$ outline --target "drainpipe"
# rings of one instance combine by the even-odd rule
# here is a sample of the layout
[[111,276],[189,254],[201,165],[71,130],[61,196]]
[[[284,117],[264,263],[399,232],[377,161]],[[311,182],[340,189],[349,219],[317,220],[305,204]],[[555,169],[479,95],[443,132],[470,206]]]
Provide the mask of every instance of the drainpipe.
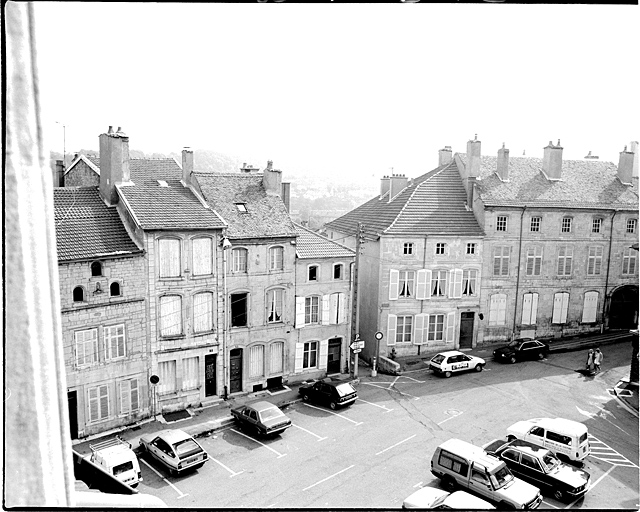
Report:
[[517,311],[518,305],[519,283],[521,270],[521,253],[523,233],[523,219],[525,211],[527,207],[525,205],[522,210],[520,222],[519,244],[518,259],[516,287],[515,295],[514,308],[514,318],[513,323],[512,334],[511,339],[513,340],[515,336],[516,326]]
[[[426,269],[427,246],[427,237],[425,234],[424,241],[423,260],[422,269]],[[420,314],[424,313],[424,305],[425,301],[421,299],[420,304],[421,308],[420,309]],[[421,352],[421,345],[418,345],[417,355],[419,356]],[[425,285],[430,288],[430,282]],[[417,280],[416,282],[416,292],[417,290]]]
[[223,255],[223,287],[224,299],[223,328],[222,356],[223,360],[223,378],[224,400],[228,400],[228,366],[227,361],[228,357],[227,350],[228,340],[227,342],[228,320],[230,312],[227,307],[229,303],[227,292],[227,252],[231,245],[227,237],[223,235],[222,243]]
[[608,255],[607,264],[607,270],[606,274],[604,291],[603,304],[602,316],[601,333],[605,332],[604,329],[606,306],[607,296],[608,284],[610,269],[611,255],[613,235],[614,219],[618,211],[614,209],[613,214],[611,218],[611,227],[610,234]]

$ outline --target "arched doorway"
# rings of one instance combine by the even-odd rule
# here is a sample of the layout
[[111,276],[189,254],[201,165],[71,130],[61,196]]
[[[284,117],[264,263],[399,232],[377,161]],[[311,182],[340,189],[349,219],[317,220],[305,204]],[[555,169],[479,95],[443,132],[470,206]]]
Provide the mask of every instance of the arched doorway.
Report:
[[609,311],[609,329],[630,329],[637,328],[638,324],[638,286],[630,285],[626,285],[617,289],[612,293]]

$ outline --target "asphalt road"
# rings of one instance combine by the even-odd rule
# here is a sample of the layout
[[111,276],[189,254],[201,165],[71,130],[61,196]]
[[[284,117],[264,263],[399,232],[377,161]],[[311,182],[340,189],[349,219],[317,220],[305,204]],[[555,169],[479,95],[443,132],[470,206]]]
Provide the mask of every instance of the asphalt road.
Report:
[[586,354],[575,352],[551,355],[547,360],[504,365],[489,360],[485,372],[456,375],[446,380],[423,370],[397,377],[383,375],[360,382],[358,402],[346,409],[334,411],[300,402],[284,410],[294,423],[283,435],[272,439],[253,438],[234,426],[200,440],[212,458],[201,470],[179,477],[171,477],[151,460],[141,462],[144,480],[138,490],[161,497],[170,507],[247,507],[272,508],[320,507],[400,508],[404,498],[423,485],[439,485],[428,468],[435,446],[452,436],[480,445],[505,435],[507,427],[518,420],[540,417],[562,417],[582,422],[588,427],[591,438],[592,453],[583,468],[591,474],[591,488],[587,495],[574,503],[562,503],[546,496],[541,507],[582,509],[639,508],[638,420],[619,406],[608,391],[629,370],[630,348],[628,343],[606,346],[603,372],[591,379],[574,370],[582,369]]

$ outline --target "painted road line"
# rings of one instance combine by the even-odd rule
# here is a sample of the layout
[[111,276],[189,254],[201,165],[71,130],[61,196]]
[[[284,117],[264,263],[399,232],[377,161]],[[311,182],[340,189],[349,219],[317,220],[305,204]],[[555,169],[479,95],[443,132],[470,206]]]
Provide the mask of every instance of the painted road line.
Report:
[[244,473],[244,470],[239,472],[235,472],[229,468],[221,462],[214,458],[210,456],[208,457],[211,461],[212,460],[231,473],[230,477],[233,477],[238,475]]
[[[424,383],[427,381],[418,380],[411,377],[405,376],[400,376],[403,378],[409,379],[416,383]],[[394,383],[395,385],[395,382]]]
[[578,501],[583,498],[604,478],[613,470],[617,466],[612,466],[592,484],[591,484],[589,488],[585,494],[579,497],[564,508],[567,509],[571,507]]
[[318,441],[318,442],[324,440],[328,438],[326,437],[321,437],[314,433],[304,428],[292,423],[292,427],[293,426],[306,432],[316,437]]
[[378,407],[382,409],[385,409],[385,412],[390,412],[394,410],[392,409],[388,409],[387,407],[383,406],[373,403],[367,401],[360,398],[357,398],[357,400],[373,406]]
[[317,482],[303,489],[303,491],[305,491],[316,486],[350,469],[356,465],[352,465],[334,474],[329,476],[324,479]]
[[546,501],[542,500],[542,502],[540,502],[547,506],[545,507],[550,507],[556,509],[560,508]]
[[464,413],[462,412],[455,411],[457,412],[457,414],[453,414],[451,415],[447,418],[436,424],[439,425],[440,425],[445,422],[456,417],[457,417]]
[[421,486],[423,482],[420,482],[418,483],[413,486],[414,488],[417,487]]
[[170,482],[160,473],[147,462],[144,459],[140,458],[139,460],[142,462],[161,478],[163,480],[175,490],[179,495],[177,499],[183,498],[184,497],[189,495],[187,494],[183,494],[175,485]]
[[419,397],[416,397],[412,395],[405,393],[402,392],[392,387],[379,385],[375,383],[364,382],[360,384],[364,384],[380,388],[389,391],[394,391],[402,395],[411,397],[415,400],[419,400]]
[[304,405],[308,407],[312,408],[338,416],[357,425],[360,425],[364,422],[357,422],[347,417],[335,412],[321,408],[312,405],[305,402],[303,402]]
[[409,440],[415,437],[416,437],[417,434],[415,434],[411,436],[389,447],[375,454],[376,455],[378,455],[387,451]]
[[589,433],[590,456],[616,466],[638,468],[638,465],[633,462],[617,451],[595,437]]
[[277,451],[276,450],[252,437],[245,434],[234,429],[230,429],[231,431],[243,436],[259,444],[268,449],[274,453],[279,457],[276,458],[282,458],[280,457],[286,456],[286,454],[282,454]]

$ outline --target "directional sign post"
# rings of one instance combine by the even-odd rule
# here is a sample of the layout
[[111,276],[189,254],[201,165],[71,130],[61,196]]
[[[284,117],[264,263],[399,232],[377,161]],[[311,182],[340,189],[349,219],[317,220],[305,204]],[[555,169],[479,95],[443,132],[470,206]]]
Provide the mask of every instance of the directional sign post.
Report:
[[350,344],[350,348],[355,355],[354,360],[354,379],[357,379],[358,375],[358,355],[362,350],[364,348],[365,344],[364,340],[359,340],[359,335],[360,334],[356,333],[354,341]]

